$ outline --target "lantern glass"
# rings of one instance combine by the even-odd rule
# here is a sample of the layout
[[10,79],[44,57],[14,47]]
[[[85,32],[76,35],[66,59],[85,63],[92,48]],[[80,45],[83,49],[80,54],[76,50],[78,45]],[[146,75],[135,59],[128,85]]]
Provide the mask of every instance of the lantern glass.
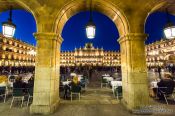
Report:
[[166,38],[168,39],[172,39],[175,38],[175,26],[174,25],[169,23],[170,24],[166,24],[168,25],[164,28],[164,33]]
[[6,37],[10,37],[10,38],[14,36],[15,31],[16,27],[14,24],[8,22],[4,22],[2,25],[3,35]]
[[95,38],[95,29],[96,31],[95,25],[87,25],[86,28],[86,32],[87,38],[91,39]]

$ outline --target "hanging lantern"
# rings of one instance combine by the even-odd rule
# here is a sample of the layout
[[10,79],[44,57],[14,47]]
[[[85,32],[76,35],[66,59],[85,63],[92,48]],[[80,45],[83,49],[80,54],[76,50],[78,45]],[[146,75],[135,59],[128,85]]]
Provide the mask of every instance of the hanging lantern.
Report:
[[16,25],[12,23],[12,8],[10,8],[9,18],[7,22],[3,22],[2,24],[2,28],[3,34],[5,37],[10,37],[11,39],[14,35],[16,27]]
[[88,24],[86,26],[86,32],[87,38],[91,39],[95,38],[95,33],[96,27],[94,23],[92,22],[88,22]]
[[169,23],[165,26],[164,31],[165,36],[167,39],[171,39],[175,38],[175,25],[171,24],[173,23]]
[[167,22],[167,23],[164,29],[164,34],[167,39],[171,39],[175,38],[175,26],[170,20],[170,18],[168,14],[168,10],[166,8]]
[[86,26],[86,32],[87,38],[91,39],[95,38],[95,34],[96,28],[95,24],[93,23],[92,16],[92,12],[91,8],[92,4],[92,0],[91,2],[90,7],[90,17],[89,21]]

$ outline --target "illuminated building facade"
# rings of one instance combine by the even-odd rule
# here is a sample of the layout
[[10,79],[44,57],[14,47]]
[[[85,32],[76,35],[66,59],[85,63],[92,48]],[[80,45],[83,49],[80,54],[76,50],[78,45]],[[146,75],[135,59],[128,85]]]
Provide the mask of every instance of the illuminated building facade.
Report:
[[14,67],[22,67],[35,66],[35,52],[34,52],[36,48],[34,47],[36,46],[33,46],[27,43],[21,41],[14,38],[8,38],[4,37],[1,33],[0,36],[0,66],[7,67],[9,66]]
[[82,49],[81,47],[77,49],[76,47],[74,51],[69,51],[61,52],[61,66],[113,66],[120,66],[120,52],[118,51],[104,51],[103,48],[95,48],[92,43],[86,43],[84,47]]
[[147,66],[151,67],[158,66],[166,66],[170,65],[175,64],[175,39],[169,40],[161,39],[163,40],[157,41],[156,42],[146,45],[145,49],[147,57],[146,56]]
[[[75,50],[73,51],[69,51],[61,52],[61,66],[103,66],[120,66],[121,64],[120,59],[121,59],[119,51],[104,51],[103,49],[95,48],[94,47],[92,43],[88,43],[82,48],[75,48]],[[151,67],[164,66],[175,64],[175,40],[167,40],[163,39],[147,45],[145,47],[146,56],[147,66]]]
[[[61,55],[60,59],[61,59],[60,65],[64,67],[69,66],[69,67],[80,66],[105,66],[110,67],[120,66],[121,64],[120,59],[121,59],[119,51],[106,51],[102,48],[95,48],[92,43],[86,43],[84,47],[82,48],[77,48],[76,47],[74,51],[63,51],[62,50]],[[35,66],[35,46],[33,46],[27,43],[21,41],[14,38],[7,38],[0,34],[0,66],[13,66],[17,67],[24,66]],[[175,41],[174,39],[170,40],[163,40],[163,39],[147,45],[145,47],[147,66],[151,67],[158,66],[164,66],[172,64],[175,64]]]

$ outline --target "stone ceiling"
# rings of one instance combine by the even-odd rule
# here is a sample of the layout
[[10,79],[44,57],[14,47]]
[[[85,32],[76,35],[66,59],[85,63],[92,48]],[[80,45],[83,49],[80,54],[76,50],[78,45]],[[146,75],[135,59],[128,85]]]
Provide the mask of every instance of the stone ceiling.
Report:
[[[69,0],[0,0],[0,12],[8,10],[11,7],[9,6],[13,6],[14,9],[24,9],[24,8],[17,4],[16,1],[20,2],[24,2],[24,3],[28,2],[29,3],[31,2],[30,6],[31,5],[33,4],[31,3],[39,4],[39,6],[43,6],[47,5],[52,6],[60,6],[56,4],[60,4],[58,3],[63,4],[71,1]],[[132,6],[137,5],[135,4],[140,4],[141,7],[143,2],[144,5],[146,3],[143,1],[154,1],[149,3],[152,4],[155,4],[152,2],[157,2],[164,1],[168,3],[168,4],[162,6],[160,5],[161,8],[155,8],[154,11],[159,11],[164,12],[167,7],[168,7],[168,12],[173,13],[171,14],[175,14],[175,0],[138,0],[140,1],[134,0],[108,0],[113,2],[114,2],[114,3],[119,5],[120,7],[120,4],[132,4]],[[80,0],[78,1],[82,1],[84,0]],[[137,3],[135,2],[133,1],[137,1]]]
[[[63,27],[65,23],[69,18],[77,13],[82,11],[89,10],[90,8],[90,0],[0,0],[0,12],[2,12],[8,10],[12,5],[14,10],[15,9],[24,9],[30,12],[34,15],[35,18],[37,23],[39,22],[41,24],[37,27],[42,32],[44,28],[46,32],[50,30],[55,31],[54,26],[56,25],[60,25],[59,27],[61,30],[59,31],[61,34],[62,27]],[[92,0],[92,4],[93,10],[95,10],[100,12],[106,15],[114,21],[119,29],[122,28],[122,25],[125,25],[126,27],[131,32],[138,32],[138,30],[142,30],[143,29],[134,29],[131,31],[130,27],[133,27],[138,27],[142,28],[144,25],[143,21],[144,22],[146,18],[150,13],[158,11],[163,12],[165,12],[165,9],[168,8],[168,12],[172,14],[175,14],[175,0]],[[128,22],[126,21],[130,21],[129,24],[131,26],[126,26]],[[121,26],[121,24],[123,19],[125,19],[125,20]],[[53,22],[57,22],[54,25]],[[120,33],[124,33],[124,30],[123,32]],[[137,21],[136,19],[137,16]],[[50,25],[52,26],[47,26]]]

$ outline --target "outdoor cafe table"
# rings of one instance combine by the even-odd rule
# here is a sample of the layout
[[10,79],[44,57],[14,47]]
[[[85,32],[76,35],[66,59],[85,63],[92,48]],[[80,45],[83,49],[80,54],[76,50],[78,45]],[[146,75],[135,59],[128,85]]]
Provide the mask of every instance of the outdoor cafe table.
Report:
[[151,84],[151,88],[157,88],[158,87],[157,84],[159,82],[155,81],[152,81]]
[[102,77],[109,77],[111,75],[107,74],[103,74],[105,75],[102,75]]
[[122,81],[111,81],[110,83],[112,87],[113,94],[114,94],[115,88],[119,87],[117,86],[122,86]]
[[107,80],[107,82],[109,82],[114,80],[113,77],[104,77],[102,78]]
[[70,76],[74,77],[75,75],[76,77],[76,73],[71,73]]
[[71,83],[71,81],[62,81],[63,86],[67,85]]
[[122,86],[122,81],[111,81],[110,83],[112,87],[113,88],[117,86]]
[[28,80],[34,75],[31,73],[27,73],[25,74],[19,74],[21,75],[18,75],[22,77],[22,81],[26,83],[28,83]]

